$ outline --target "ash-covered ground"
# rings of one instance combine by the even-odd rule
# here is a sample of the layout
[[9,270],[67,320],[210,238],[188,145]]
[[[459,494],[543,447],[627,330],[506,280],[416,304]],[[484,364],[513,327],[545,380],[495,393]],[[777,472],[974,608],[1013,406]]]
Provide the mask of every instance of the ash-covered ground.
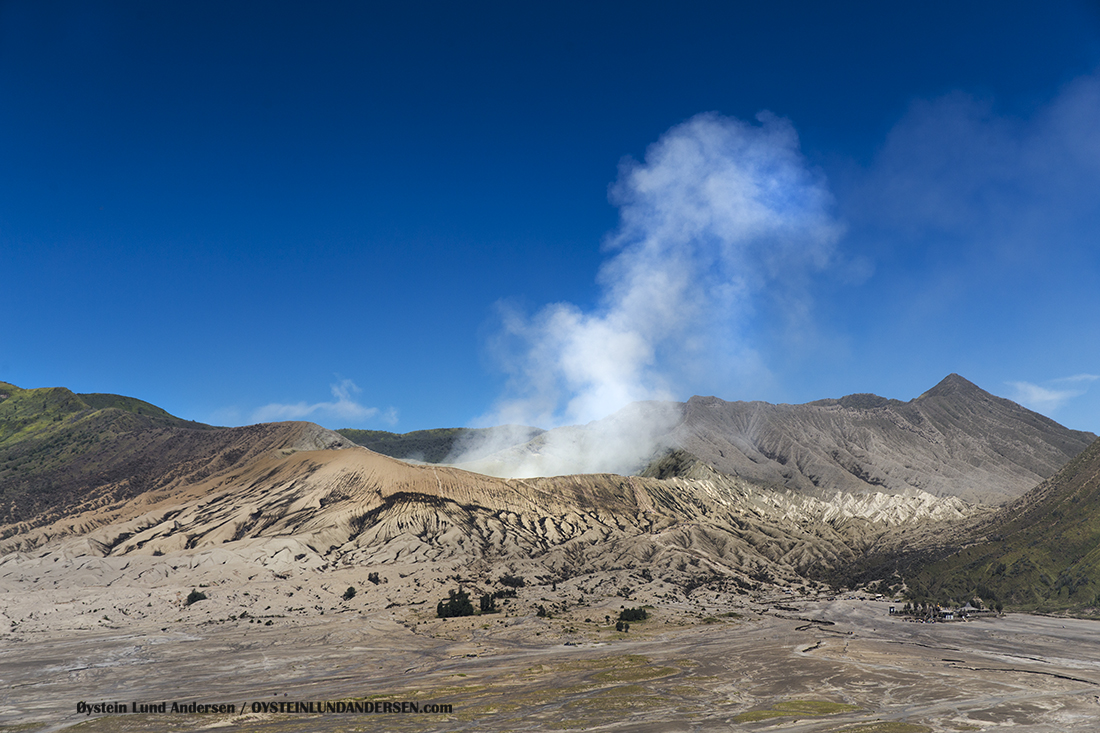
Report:
[[[888,615],[889,601],[840,596],[809,586],[764,586],[752,593],[696,588],[688,594],[659,580],[638,584],[637,571],[601,571],[546,585],[530,582],[499,602],[502,612],[461,618],[437,619],[435,604],[472,574],[468,567],[394,565],[366,584],[362,569],[259,568],[248,563],[218,564],[200,553],[166,577],[154,571],[158,563],[181,563],[182,557],[134,557],[120,570],[117,558],[42,559],[73,566],[54,575],[25,557],[16,572],[8,562],[0,596],[0,731],[184,731],[217,728],[254,731],[454,731],[458,730],[825,731],[1094,730],[1100,715],[1100,625],[1093,621],[1019,615],[945,624],[916,624]],[[650,618],[615,631],[620,610],[645,606]],[[231,712],[189,712],[191,704],[235,706]],[[115,705],[113,713],[77,711],[81,703]],[[328,703],[343,703],[343,712],[309,712]],[[192,587],[207,598],[186,604]]]

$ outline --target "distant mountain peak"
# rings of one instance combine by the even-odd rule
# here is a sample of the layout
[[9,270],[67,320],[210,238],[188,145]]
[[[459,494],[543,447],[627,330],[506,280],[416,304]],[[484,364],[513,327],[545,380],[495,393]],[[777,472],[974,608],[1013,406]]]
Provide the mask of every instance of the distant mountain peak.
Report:
[[936,385],[921,395],[917,399],[932,397],[966,395],[984,395],[988,394],[978,386],[956,373],[951,373]]
[[873,409],[891,406],[891,405],[898,404],[896,400],[893,400],[870,393],[858,393],[845,396],[835,402],[845,408],[860,409]]
[[690,397],[686,404],[693,405],[705,406],[725,403],[727,401],[715,396],[694,395]]
[[685,418],[668,441],[669,446],[693,454],[698,461],[726,474],[820,496],[834,492],[911,494],[916,491],[994,505],[1016,498],[1060,468],[1096,438],[1090,433],[1078,433],[1006,399],[992,395],[954,372],[919,397],[905,402],[863,392],[799,405],[770,405],[766,403],[725,402],[714,398],[696,397],[689,400]]

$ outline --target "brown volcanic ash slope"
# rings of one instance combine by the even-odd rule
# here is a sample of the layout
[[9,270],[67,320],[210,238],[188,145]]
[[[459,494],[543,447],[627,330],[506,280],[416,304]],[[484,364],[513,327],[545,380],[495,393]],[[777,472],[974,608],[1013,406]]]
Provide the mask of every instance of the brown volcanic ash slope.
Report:
[[[810,484],[811,492],[764,484],[722,473],[682,451],[655,465],[653,476],[579,475],[508,481],[444,466],[413,466],[354,446],[337,434],[304,422],[231,429],[190,428],[162,420],[130,425],[137,416],[122,408],[60,407],[44,422],[31,401],[52,395],[22,394],[5,408],[20,417],[22,428],[7,439],[9,450],[38,456],[54,443],[67,457],[52,463],[15,463],[14,476],[49,477],[56,487],[46,510],[0,524],[6,573],[58,551],[65,557],[93,555],[133,563],[136,570],[158,555],[227,554],[265,565],[325,569],[390,563],[462,569],[476,564],[529,566],[537,576],[562,577],[600,570],[647,567],[684,577],[787,578],[822,573],[850,563],[867,550],[890,553],[904,531],[910,547],[947,544],[956,520],[974,514],[974,508],[953,497],[937,498],[915,487],[921,475],[875,492],[875,473],[838,472],[832,464],[856,453],[864,462],[895,454],[910,471],[931,460],[978,469],[952,441],[991,421],[988,412],[1020,413],[1050,435],[1028,467],[1044,471],[1052,440],[1071,432],[1007,402],[991,397],[958,378],[951,378],[911,403],[881,403],[881,398],[858,397],[797,407],[696,400],[686,405],[682,439],[695,441],[696,454],[729,456],[733,445],[748,464],[718,465],[768,480],[794,465]],[[905,457],[901,438],[918,431],[930,448],[915,458]],[[793,423],[768,416],[797,408],[797,439],[782,427]],[[5,482],[0,489],[20,488],[15,498],[33,496],[33,485]],[[83,431],[104,421],[111,425],[88,444]],[[1019,426],[1001,441],[1005,451],[1019,439]],[[1002,458],[996,466],[1019,466],[1022,458]]]
[[339,446],[344,442],[339,436],[310,423],[280,423],[207,431],[174,429],[157,426],[129,426],[124,433],[103,435],[97,442],[96,449],[50,470],[14,478],[2,486],[6,494],[19,492],[21,500],[9,503],[6,523],[0,526],[0,537],[22,531],[91,509],[117,510],[127,502],[147,495],[197,483],[211,475],[223,472],[238,463],[272,451],[283,452]]
[[920,396],[905,403],[867,394],[796,405],[774,405],[758,402],[726,402],[713,397],[695,397],[683,406],[683,418],[672,434],[671,443],[725,473],[823,496],[834,492],[907,494],[916,489],[938,496],[955,496],[970,502],[997,504],[1016,498],[1050,476],[1091,443],[1097,436],[1068,428],[1005,399],[995,397],[954,373]]
[[433,575],[468,569],[481,562],[487,570],[512,565],[538,576],[566,578],[593,571],[648,568],[680,578],[720,576],[747,585],[753,579],[790,578],[851,562],[864,548],[891,535],[900,525],[955,520],[973,511],[959,500],[939,500],[927,495],[905,499],[881,495],[837,497],[834,502],[764,489],[697,466],[695,478],[659,479],[610,475],[584,475],[526,480],[502,480],[447,467],[412,466],[358,447],[340,450],[302,451],[268,450],[193,485],[184,480],[121,505],[79,511],[44,526],[9,537],[0,549],[11,554],[0,563],[0,579],[32,575],[47,582],[67,564],[51,569],[52,557],[96,556],[125,560],[133,573],[144,573],[160,554],[233,556],[282,570],[397,565],[431,570]]

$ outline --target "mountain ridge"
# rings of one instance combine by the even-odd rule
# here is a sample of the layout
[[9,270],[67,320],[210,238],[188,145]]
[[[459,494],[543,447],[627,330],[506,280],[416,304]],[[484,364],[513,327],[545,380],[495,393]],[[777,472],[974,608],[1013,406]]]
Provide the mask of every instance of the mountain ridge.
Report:
[[44,524],[82,506],[121,503],[149,491],[226,468],[236,460],[257,452],[322,445],[351,445],[350,441],[311,423],[268,424],[238,428],[219,428],[180,419],[144,401],[115,395],[92,394],[89,401],[65,388],[42,388],[26,390],[0,382],[0,393],[7,395],[0,403],[0,528],[0,533],[9,535],[27,527]]
[[[942,523],[972,514],[976,509],[954,499],[837,494],[825,500],[759,486],[700,465],[696,476],[656,478],[600,474],[505,480],[444,466],[408,464],[356,446],[339,434],[308,423],[273,423],[236,428],[192,429],[113,407],[78,413],[8,448],[9,456],[69,439],[88,440],[77,428],[105,427],[87,446],[69,456],[66,473],[51,463],[32,475],[39,483],[2,480],[6,506],[13,507],[45,484],[67,486],[66,492],[0,521],[0,549],[11,554],[64,544],[72,552],[102,556],[190,552],[225,546],[282,547],[292,539],[319,565],[404,558],[424,562],[445,558],[469,563],[496,556],[516,563],[526,559],[554,572],[648,562],[686,574],[694,567],[747,580],[746,572],[776,574],[792,578],[814,566],[832,567],[917,519]],[[59,391],[54,397],[74,399]]]
[[[820,482],[811,493],[779,482],[733,475],[683,447],[662,453],[638,476],[603,473],[504,479],[435,464],[412,465],[359,447],[341,435],[309,423],[273,423],[234,428],[187,427],[136,400],[111,396],[86,401],[64,389],[11,394],[0,402],[0,413],[19,425],[0,448],[0,553],[0,575],[8,579],[43,578],[58,580],[83,562],[60,564],[61,558],[131,558],[116,567],[118,578],[147,584],[149,572],[171,574],[180,564],[154,562],[159,555],[179,557],[184,564],[221,562],[325,572],[333,568],[390,565],[413,569],[432,585],[406,590],[422,603],[446,574],[477,567],[484,584],[500,564],[549,579],[604,572],[618,584],[650,567],[662,577],[645,579],[655,593],[677,586],[685,595],[700,584],[746,590],[762,583],[801,584],[841,576],[870,556],[887,566],[896,558],[937,560],[976,541],[975,528],[990,526],[990,511],[951,495],[937,496],[908,484],[902,492],[875,488],[872,458],[901,449],[880,437],[892,429],[920,435],[947,455],[967,453],[972,429],[1007,411],[1004,441],[1022,441],[1014,429],[1033,435],[1053,431],[1026,460],[1057,454],[1056,439],[1077,434],[955,377],[905,404],[862,394],[809,406],[732,403],[704,396],[682,405],[714,419],[683,422],[684,411],[664,403],[639,403],[602,423],[635,429],[626,437],[647,436],[647,414],[673,415],[709,451],[740,443],[748,456],[761,445],[760,466],[819,471],[813,440],[824,441],[827,457],[835,461],[824,435],[865,451],[865,463],[844,469],[862,483],[852,492]],[[879,571],[874,580],[911,581],[914,593],[929,593],[919,569],[900,578]],[[798,440],[784,447],[782,417],[792,415]],[[1036,506],[1059,494],[1058,483],[1028,495]],[[1018,502],[996,514],[1027,516]],[[1001,455],[1001,466],[1020,467],[1020,462]],[[1073,575],[1065,583],[1092,589]],[[580,441],[587,435],[580,428],[567,434]]]
[[607,470],[637,474],[670,451],[683,450],[722,473],[819,496],[835,493],[885,492],[903,495],[919,491],[993,505],[1009,502],[1052,474],[1097,437],[1091,433],[1070,430],[1052,420],[985,391],[957,374],[952,374],[907,403],[865,393],[795,405],[761,402],[728,402],[714,396],[694,396],[684,403],[635,403],[599,422],[547,431],[526,444],[514,445],[457,465],[494,475],[532,476]]
[[[514,440],[518,443],[529,441],[546,431],[535,427],[515,425],[505,425],[488,428],[440,428],[397,433],[386,431],[342,428],[335,431],[357,444],[379,453],[399,459],[430,463],[446,463],[450,456],[465,452],[463,446]],[[473,457],[482,457],[475,453]]]
[[106,557],[163,555],[270,545],[277,555],[292,539],[305,552],[301,561],[310,566],[447,563],[516,563],[561,577],[618,567],[648,567],[685,579],[700,574],[748,581],[754,575],[782,576],[792,582],[813,569],[835,568],[917,520],[938,525],[972,515],[973,509],[956,500],[848,496],[832,502],[771,490],[715,473],[707,479],[659,479],[601,474],[505,480],[446,467],[411,465],[358,447],[339,450],[256,453],[225,472],[147,492],[120,505],[90,506],[2,541],[4,553],[39,553],[50,547],[68,547],[65,552]]

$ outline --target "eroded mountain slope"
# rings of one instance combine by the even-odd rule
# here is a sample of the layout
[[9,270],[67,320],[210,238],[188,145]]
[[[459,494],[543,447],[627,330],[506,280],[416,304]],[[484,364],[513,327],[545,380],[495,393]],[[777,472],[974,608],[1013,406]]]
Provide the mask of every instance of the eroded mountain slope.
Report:
[[906,403],[870,395],[856,395],[800,405],[769,405],[765,403],[731,403],[713,398],[694,398],[686,404],[683,422],[675,429],[675,443],[721,471],[809,492],[872,491],[905,494],[917,489],[939,496],[955,496],[974,502],[997,504],[1016,498],[1056,472],[1095,438],[1092,434],[1071,430],[1005,399],[995,397],[957,375],[951,375],[930,390]]
[[[144,582],[206,562],[235,563],[247,578],[249,567],[298,572],[371,567],[402,568],[434,581],[474,568],[487,577],[507,566],[547,579],[576,577],[588,573],[650,572],[688,587],[701,577],[749,588],[758,583],[833,576],[866,557],[937,556],[966,543],[983,511],[953,496],[937,497],[904,480],[898,486],[846,471],[861,481],[848,491],[840,480],[810,482],[813,489],[733,476],[685,451],[675,451],[652,463],[645,475],[590,474],[508,480],[438,465],[411,465],[355,446],[341,436],[308,423],[285,423],[226,429],[187,426],[113,397],[107,407],[95,407],[66,391],[27,395],[12,413],[20,423],[3,446],[22,457],[3,484],[12,520],[0,525],[0,578],[63,583],[67,573],[99,557],[121,582]],[[722,445],[735,445],[749,463],[769,470],[777,466],[819,477],[843,458],[829,440],[872,464],[900,449],[890,430],[920,432],[935,460],[957,467],[968,436],[997,412],[1023,410],[954,379],[910,403],[892,403],[868,396],[784,408],[803,408],[797,440],[769,421],[769,410],[753,404],[696,400],[683,407],[712,415],[687,421],[724,458]],[[1042,471],[1067,431],[1030,413],[1020,418],[1049,438],[986,470],[996,478],[1006,465]],[[18,497],[35,494],[25,479],[59,481],[62,489],[43,510],[28,517]],[[1019,426],[986,442],[1008,452],[1019,438]],[[715,415],[733,422],[737,432],[715,423]],[[617,417],[637,424],[635,412]],[[26,456],[42,460],[26,470]]]
[[684,450],[722,473],[822,497],[838,492],[912,495],[921,492],[995,506],[1013,500],[1053,474],[1097,437],[1092,434],[1070,429],[1010,401],[990,394],[954,373],[923,394],[907,402],[863,394],[796,405],[755,402],[729,402],[713,397],[693,397],[686,403],[636,403],[602,421],[550,431],[525,444],[507,448],[469,463],[465,467],[497,475],[547,475],[581,469],[639,473],[670,450]]
[[263,546],[290,562],[309,567],[420,565],[445,568],[486,561],[490,566],[517,564],[537,567],[539,573],[563,578],[600,570],[643,567],[659,572],[737,578],[746,583],[757,577],[793,579],[848,563],[868,546],[888,542],[906,527],[930,523],[947,526],[975,510],[961,501],[928,496],[836,495],[828,500],[756,486],[700,466],[696,477],[663,479],[599,474],[507,481],[448,467],[411,465],[357,447],[322,451],[266,450],[241,459],[232,467],[193,483],[185,479],[117,506],[83,508],[44,526],[23,529],[3,542],[2,551],[35,555],[63,546],[65,555],[115,557],[180,556],[213,550],[264,555]]

